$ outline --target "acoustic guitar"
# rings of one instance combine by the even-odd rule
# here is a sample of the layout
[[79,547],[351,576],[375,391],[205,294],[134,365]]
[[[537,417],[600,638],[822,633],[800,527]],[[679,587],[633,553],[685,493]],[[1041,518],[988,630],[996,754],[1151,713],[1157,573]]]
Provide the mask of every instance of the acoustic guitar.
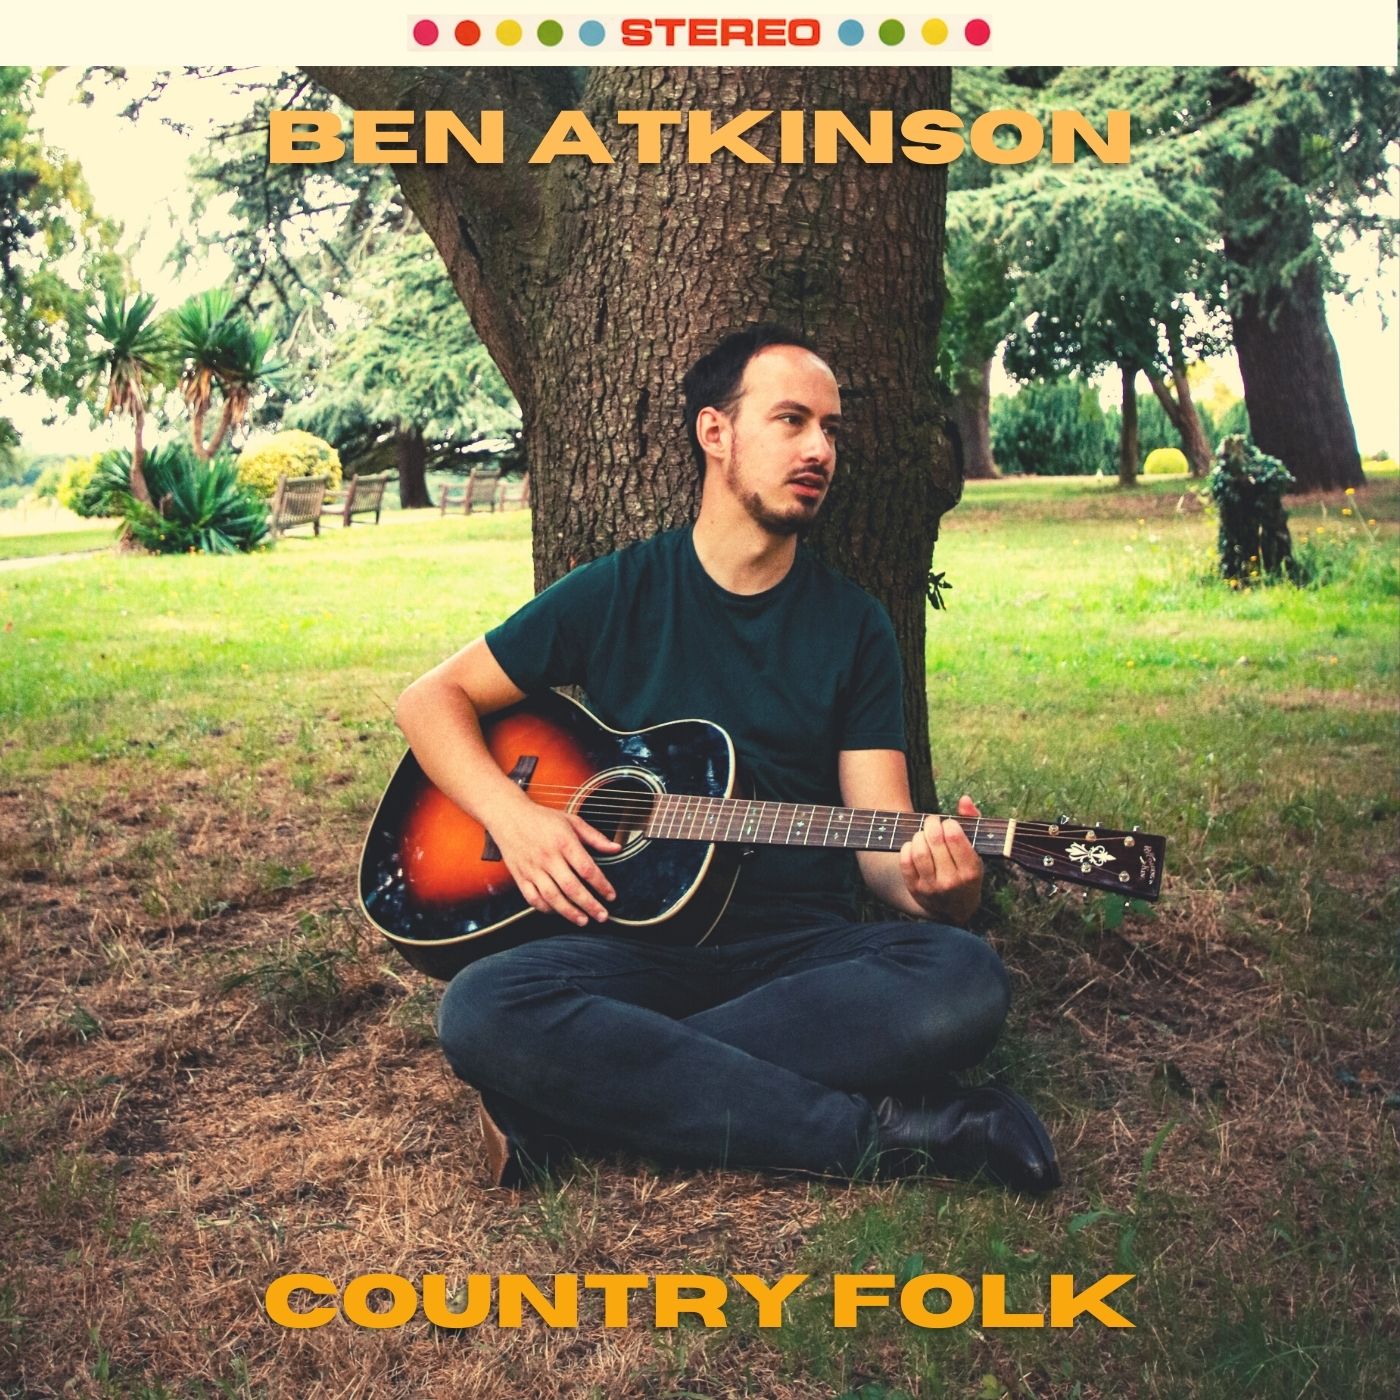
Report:
[[[702,943],[730,900],[745,850],[768,844],[896,851],[921,828],[922,814],[747,799],[741,795],[734,745],[723,727],[691,718],[628,733],[610,729],[570,698],[549,691],[484,719],[483,734],[495,762],[537,803],[577,814],[621,845],[617,853],[590,852],[617,892],[602,930],[673,943]],[[379,802],[361,854],[358,898],[367,917],[417,969],[445,981],[475,958],[542,936],[583,930],[560,915],[540,913],[525,903],[488,831],[443,795],[407,752]],[[978,854],[1009,860],[1040,877],[1092,886],[1151,901],[1160,893],[1165,845],[1163,836],[1039,822],[957,817]]]

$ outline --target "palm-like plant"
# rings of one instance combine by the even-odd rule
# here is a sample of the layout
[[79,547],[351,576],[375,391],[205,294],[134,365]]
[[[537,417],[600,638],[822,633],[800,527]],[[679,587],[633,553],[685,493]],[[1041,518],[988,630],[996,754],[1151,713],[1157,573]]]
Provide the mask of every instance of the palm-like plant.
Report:
[[164,381],[169,374],[169,348],[158,323],[154,320],[155,300],[150,294],[140,294],[131,299],[118,297],[110,288],[105,294],[102,310],[87,316],[88,329],[101,345],[87,361],[94,381],[106,381],[104,416],[129,413],[134,423],[134,448],[131,458],[129,489],[136,499],[149,503],[151,498],[144,475],[143,431],[149,388]]
[[130,499],[122,506],[127,524],[138,543],[155,553],[198,552],[226,554],[251,550],[266,538],[268,531],[268,506],[238,481],[236,462],[227,454],[205,464],[196,459],[188,445],[177,443],[153,449],[148,460],[150,485],[159,502],[159,509]]
[[[210,461],[232,428],[243,423],[254,392],[273,383],[282,366],[269,358],[273,340],[272,330],[254,326],[235,312],[232,296],[225,290],[219,289],[192,296],[171,318],[171,336],[175,353],[184,365],[179,380],[181,392],[192,413],[192,435],[194,448],[201,460]],[[221,414],[211,438],[205,442],[204,425],[216,388],[222,396]]]

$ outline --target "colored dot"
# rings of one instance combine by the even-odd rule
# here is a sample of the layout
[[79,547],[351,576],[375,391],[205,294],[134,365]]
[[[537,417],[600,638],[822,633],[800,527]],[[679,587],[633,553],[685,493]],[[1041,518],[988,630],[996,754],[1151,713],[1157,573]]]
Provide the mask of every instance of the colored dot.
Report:
[[541,44],[552,47],[558,44],[563,38],[563,26],[557,21],[552,19],[541,22],[537,29],[537,36]]
[[949,32],[947,23],[940,19],[934,18],[926,21],[921,30],[923,39],[930,45],[940,45],[947,39]]
[[881,41],[888,46],[900,45],[905,36],[905,28],[902,22],[896,19],[888,19],[879,26],[878,34]]
[[838,28],[838,37],[842,43],[848,46],[858,45],[864,37],[864,27],[859,21],[851,19],[842,22]]
[[503,20],[496,26],[496,38],[503,45],[512,46],[518,43],[523,36],[523,28],[516,20]]
[[415,42],[422,46],[430,46],[436,43],[439,36],[438,26],[430,19],[423,19],[415,23],[412,32]]
[[975,46],[985,45],[990,37],[990,24],[983,19],[973,19],[967,23],[964,30],[966,41]]
[[454,30],[454,36],[459,45],[466,46],[474,45],[479,41],[481,34],[480,25],[469,19],[459,21]]
[[588,47],[596,46],[602,43],[606,36],[605,27],[599,22],[595,20],[588,20],[581,24],[579,30],[579,40]]

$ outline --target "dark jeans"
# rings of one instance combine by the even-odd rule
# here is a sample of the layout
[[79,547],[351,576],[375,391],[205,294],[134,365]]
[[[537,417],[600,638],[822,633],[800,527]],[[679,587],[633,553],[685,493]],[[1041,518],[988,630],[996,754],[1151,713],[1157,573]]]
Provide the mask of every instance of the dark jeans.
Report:
[[1010,984],[998,955],[981,939],[954,927],[906,922],[856,924],[828,919],[817,925],[710,946],[670,948],[601,933],[562,934],[488,956],[459,972],[446,991],[439,1014],[440,1040],[454,1073],[480,1090],[491,1116],[528,1151],[552,1131],[592,1146],[620,1147],[671,1160],[851,1175],[871,1164],[876,1132],[872,1095],[934,1087],[944,1074],[976,1064],[994,1045],[1009,1006]]

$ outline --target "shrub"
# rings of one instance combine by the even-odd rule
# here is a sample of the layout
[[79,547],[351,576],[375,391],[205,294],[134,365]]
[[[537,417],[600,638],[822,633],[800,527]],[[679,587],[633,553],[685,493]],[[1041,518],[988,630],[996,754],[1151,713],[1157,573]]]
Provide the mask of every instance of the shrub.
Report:
[[328,475],[330,488],[339,487],[342,477],[342,466],[338,452],[330,443],[310,433],[295,428],[278,433],[258,446],[245,450],[238,459],[237,474],[239,482],[253,490],[265,500],[274,496],[278,476],[298,477]]
[[1287,514],[1281,499],[1295,480],[1279,460],[1261,452],[1240,435],[1231,435],[1220,442],[1206,486],[1219,514],[1218,547],[1222,575],[1236,584],[1282,575],[1297,578]]
[[1024,474],[1117,474],[1117,427],[1104,413],[1094,388],[1076,381],[1026,384],[1015,396],[995,398],[991,408],[992,453],[1004,472]]
[[1142,469],[1144,475],[1183,474],[1189,472],[1189,464],[1185,454],[1177,447],[1159,447],[1148,453]]
[[68,509],[75,509],[75,501],[91,480],[100,459],[100,453],[68,459],[58,467],[53,495],[58,504]]
[[188,444],[178,443],[152,450],[144,459],[143,470],[155,507],[133,499],[128,492],[121,492],[122,512],[136,541],[155,553],[203,552],[225,554],[250,550],[267,538],[268,510],[259,495],[239,482],[236,464],[229,455],[220,455],[207,464],[199,462]]
[[130,464],[130,451],[111,451],[74,459],[62,466],[55,494],[59,503],[85,518],[116,516],[122,513],[121,496],[126,490]]

